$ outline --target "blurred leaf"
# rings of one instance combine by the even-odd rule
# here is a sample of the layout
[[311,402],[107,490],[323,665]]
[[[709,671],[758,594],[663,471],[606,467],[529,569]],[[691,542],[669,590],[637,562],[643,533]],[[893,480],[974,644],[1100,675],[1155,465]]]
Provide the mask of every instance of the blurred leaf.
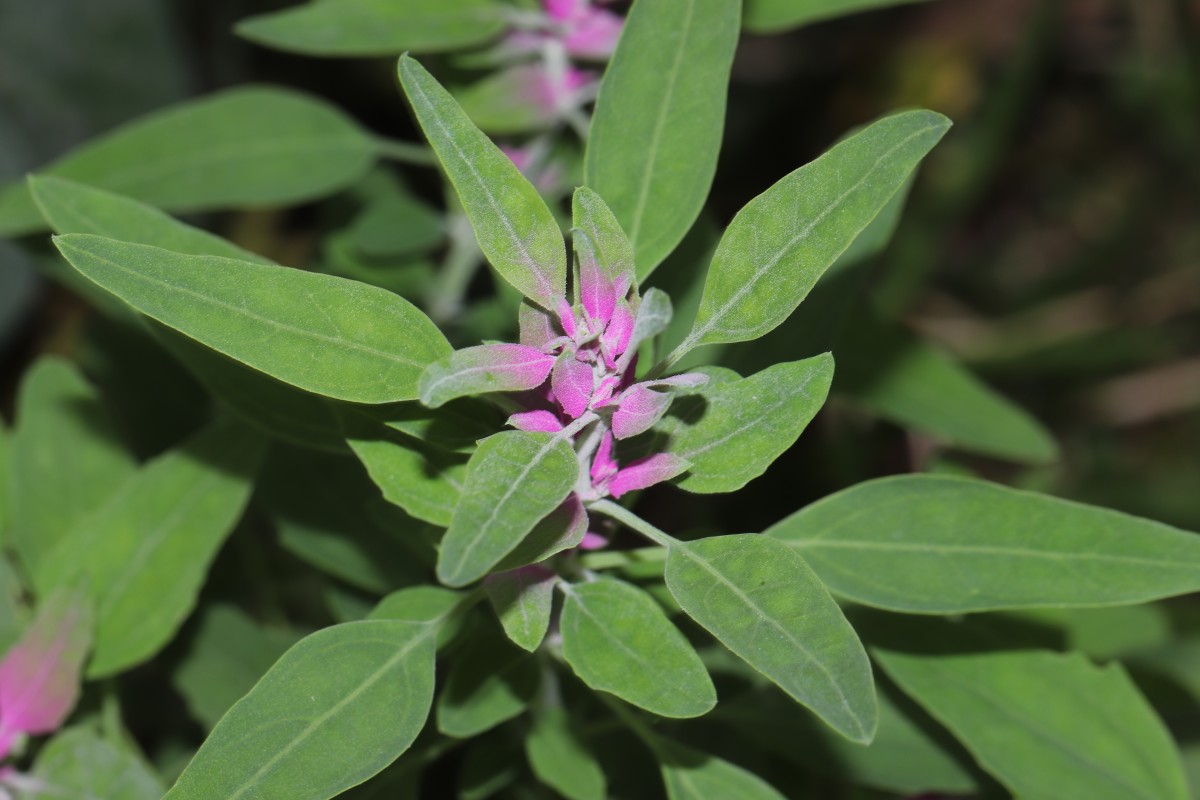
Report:
[[30,775],[44,787],[34,796],[66,800],[158,800],[165,790],[163,783],[138,754],[100,736],[86,727],[76,727],[63,730],[51,739],[39,753]]
[[[256,87],[234,89],[169,107],[118,128],[44,167],[38,172],[71,179],[174,211],[197,211],[231,207],[250,207],[292,204],[325,196],[349,185],[364,174],[376,158],[377,144],[356,122],[323,101],[286,89]],[[41,216],[23,182],[0,189],[0,236],[28,233],[42,229]]]
[[463,492],[439,551],[437,569],[439,579],[448,586],[463,586],[482,577],[520,543],[540,520],[556,508],[574,487],[579,469],[574,449],[569,440],[558,435],[505,431],[483,440],[469,462]]
[[498,635],[490,634],[474,637],[459,654],[450,669],[445,686],[440,693],[436,707],[437,730],[443,734],[458,738],[474,737],[522,713],[536,694],[540,683],[540,672],[537,660],[525,652],[515,649]]
[[834,146],[821,157],[789,174],[744,207],[731,222],[714,254],[694,326],[676,352],[678,356],[701,344],[755,340],[785,321],[830,265],[834,263],[904,185],[910,173],[950,127],[949,119],[933,112],[920,110],[899,113],[883,118]]
[[1200,589],[1200,537],[1165,525],[1112,511],[965,478],[928,475],[907,475],[869,481],[839,492],[798,511],[766,531],[798,552],[836,594],[871,606],[915,613],[947,613],[1043,606],[1099,606],[1137,603]]
[[1178,752],[1166,729],[1119,666],[1097,667],[1080,654],[1054,654],[1034,651],[924,655],[876,650],[872,651],[883,669],[909,694],[956,735],[985,768],[1018,796],[1054,798],[1071,797],[1161,800],[1182,800],[1188,797]]
[[702,716],[716,704],[716,693],[705,667],[687,640],[669,620],[655,601],[639,589],[618,580],[602,578],[591,582],[574,585],[567,589],[560,622],[563,657],[579,677],[594,690],[609,692],[634,705],[661,716],[680,718]]
[[240,517],[251,490],[252,479],[263,451],[263,441],[242,426],[221,421],[205,429],[175,449],[147,464],[109,501],[75,523],[34,575],[34,584],[40,592],[72,585],[82,578],[95,599],[97,627],[88,677],[106,677],[149,658],[170,640],[193,607],[212,560]]
[[250,690],[284,652],[300,638],[293,632],[261,625],[236,607],[222,604],[208,607],[203,612],[185,655],[173,677],[173,684],[185,701],[193,717],[210,731],[234,703]]
[[312,56],[380,56],[397,55],[406,51],[419,52],[455,51],[485,42],[504,30],[503,5],[493,0],[406,0],[401,6],[387,0],[319,0],[276,12],[250,17],[236,25],[238,35],[262,45]]
[[541,62],[521,64],[496,71],[466,86],[454,90],[453,95],[468,117],[483,131],[495,137],[535,132],[551,127],[558,119],[559,111],[555,104],[553,81],[557,80]]
[[339,624],[316,632],[289,649],[248,694],[223,717],[164,800],[246,800],[250,798],[285,797],[291,800],[326,800],[380,772],[410,746],[427,719],[434,686],[435,626],[395,621],[377,620]]
[[444,223],[439,213],[414,195],[390,173],[377,173],[380,177],[373,189],[365,207],[355,218],[349,229],[350,238],[356,248],[367,256],[402,256],[425,252],[437,246],[445,237]]
[[1166,645],[1172,638],[1171,621],[1164,607],[1157,604],[1093,608],[1045,608],[1014,612],[1020,618],[1061,628],[1065,632],[1067,648],[1084,654],[1094,659],[1105,660],[1129,656]]
[[670,545],[664,576],[669,590],[686,613],[741,658],[847,738],[860,743],[871,742],[877,723],[877,708],[869,661],[859,639],[818,577],[795,552],[764,536],[752,534],[715,537]]
[[356,402],[381,403],[416,398],[416,380],[424,366],[449,351],[448,342],[428,318],[408,302],[384,290],[340,278],[238,260],[177,254],[155,247],[125,243],[90,235],[72,234],[55,237],[57,247],[78,271],[151,317],[239,361],[307,391]]
[[758,34],[776,33],[804,25],[864,11],[922,1],[920,0],[746,0],[746,8],[743,24],[747,31]]
[[606,796],[606,780],[599,763],[573,728],[570,718],[562,707],[539,710],[535,714],[533,727],[525,740],[525,752],[530,765],[537,779],[569,800],[603,800]]
[[723,382],[712,382],[675,401],[669,414],[657,427],[669,434],[666,450],[690,462],[692,467],[675,483],[687,491],[706,493],[735,491],[762,474],[785,451],[793,444],[824,403],[834,371],[833,358],[828,353],[805,360],[778,364],[747,378]]
[[741,800],[784,800],[783,796],[771,786],[753,773],[724,760],[663,739],[655,739],[654,751],[659,760],[662,777],[669,800],[710,800],[714,798],[737,798]]
[[633,5],[614,54],[606,70],[590,128],[585,156],[584,183],[605,199],[633,243],[639,279],[647,277],[677,245],[694,222],[707,197],[715,170],[723,131],[728,80],[738,35],[739,0],[661,0]]
[[11,442],[12,473],[10,478],[11,542],[27,574],[34,575],[46,565],[47,556],[79,521],[114,495],[136,470],[131,458],[118,441],[98,395],[69,362],[56,357],[41,357],[24,376],[17,399],[17,422]]
[[559,226],[535,188],[521,174],[512,161],[475,126],[451,96],[419,63],[404,55],[399,64],[400,78],[418,121],[447,174],[472,225],[481,250],[498,272],[524,295],[548,310],[554,310],[566,287],[566,250]]

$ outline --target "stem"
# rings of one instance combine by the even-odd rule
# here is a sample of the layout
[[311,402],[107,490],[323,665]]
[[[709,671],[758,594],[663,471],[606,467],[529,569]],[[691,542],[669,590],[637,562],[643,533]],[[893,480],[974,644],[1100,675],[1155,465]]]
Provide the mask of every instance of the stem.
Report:
[[437,165],[437,159],[431,149],[427,147],[408,142],[380,137],[375,140],[380,156],[404,163],[422,166],[433,166]]
[[638,564],[663,562],[666,557],[666,551],[661,547],[649,547],[626,551],[596,552],[585,554],[578,561],[583,568],[591,570],[601,570],[617,568]]
[[448,219],[447,226],[450,239],[450,244],[437,279],[428,296],[426,304],[431,318],[439,324],[451,321],[460,314],[466,293],[482,260],[482,254],[478,247],[468,219],[464,214],[454,214]]
[[660,546],[669,548],[678,541],[661,530],[647,522],[629,510],[611,501],[602,499],[594,501],[588,505],[589,509],[606,515],[620,522],[631,529],[636,531]]

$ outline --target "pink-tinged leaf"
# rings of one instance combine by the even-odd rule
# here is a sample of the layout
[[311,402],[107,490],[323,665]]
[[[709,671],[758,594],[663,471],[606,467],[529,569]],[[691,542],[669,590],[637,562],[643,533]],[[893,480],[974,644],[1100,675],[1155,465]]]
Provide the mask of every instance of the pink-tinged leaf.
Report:
[[0,665],[0,741],[6,751],[15,734],[39,735],[56,730],[65,720],[79,696],[82,667],[91,644],[93,619],[90,605],[83,593],[60,590],[51,595],[42,603],[34,620],[19,641],[8,651]]
[[589,551],[600,549],[608,545],[609,541],[605,536],[594,532],[588,531],[579,545],[580,549]]
[[616,304],[611,318],[601,338],[602,345],[606,360],[611,368],[615,367],[616,361],[625,351],[629,344],[634,325],[634,314],[628,302],[623,299]]
[[551,376],[551,383],[556,399],[565,413],[572,419],[577,418],[586,411],[590,403],[594,386],[594,372],[590,364],[576,360],[574,352],[568,351],[563,353],[554,364]]
[[559,321],[567,336],[573,339],[577,337],[577,330],[575,322],[574,310],[570,304],[564,298],[557,301],[557,309],[559,317]]
[[580,247],[582,240],[586,240],[586,234],[577,234],[576,247],[579,253],[580,295],[581,302],[588,317],[598,323],[592,330],[602,330],[612,317],[617,298],[616,289],[612,282],[598,264],[595,255]]
[[618,464],[613,456],[614,438],[611,432],[606,432],[603,436],[594,456],[590,472],[590,478],[594,486],[598,486],[618,471]]
[[552,412],[544,410],[532,410],[528,411],[515,413],[508,418],[507,423],[518,430],[533,432],[543,432],[554,433],[562,430],[563,426],[558,416]]
[[608,484],[608,493],[616,499],[629,492],[646,488],[675,477],[688,469],[690,465],[688,461],[671,454],[661,453],[637,460],[619,470]]
[[518,311],[519,337],[520,344],[548,353],[567,341],[564,331],[554,316],[528,300],[523,300]]
[[606,59],[612,55],[620,35],[624,21],[620,16],[604,9],[598,8],[586,0],[545,0],[544,7],[548,16],[565,27],[562,41],[569,54],[576,58],[598,60]]
[[593,395],[593,400],[592,404],[593,408],[597,408],[602,407],[611,403],[614,392],[618,389],[621,384],[622,380],[621,376],[611,375],[602,378]]
[[612,416],[612,432],[617,439],[626,439],[650,429],[665,413],[673,400],[669,394],[652,390],[643,383],[632,386],[622,394],[617,409]]
[[535,348],[518,344],[495,344],[465,348],[430,364],[421,375],[418,388],[422,402],[429,407],[436,408],[458,397],[498,391],[518,391],[536,388],[545,381],[554,365],[554,357]]

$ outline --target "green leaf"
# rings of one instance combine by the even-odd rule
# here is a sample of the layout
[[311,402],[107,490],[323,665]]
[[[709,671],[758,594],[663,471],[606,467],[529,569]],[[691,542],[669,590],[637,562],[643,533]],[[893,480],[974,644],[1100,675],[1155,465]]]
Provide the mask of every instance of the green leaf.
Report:
[[170,640],[194,605],[212,559],[240,517],[250,493],[253,474],[263,451],[262,440],[240,425],[217,423],[142,468],[112,499],[74,525],[33,576],[38,592],[71,586],[83,578],[95,601],[97,625],[88,677],[107,677],[150,657]]
[[784,800],[783,795],[756,775],[727,761],[660,738],[655,738],[653,748],[660,763],[660,769],[669,800],[710,800],[714,798],[737,798],[741,800]]
[[366,206],[349,227],[349,238],[356,250],[368,257],[393,258],[429,251],[445,239],[445,225],[439,212],[414,195],[390,172],[379,171],[371,175],[361,191],[368,196]]
[[172,681],[195,719],[210,731],[234,703],[250,690],[284,652],[297,641],[298,635],[286,630],[262,626],[234,606],[222,604],[205,609],[181,663],[175,672]]
[[69,362],[56,357],[42,357],[28,370],[21,384],[17,400],[17,424],[11,441],[11,473],[8,501],[11,507],[11,542],[27,574],[36,574],[44,565],[49,554],[79,521],[115,494],[136,470],[132,459],[117,440],[112,424],[96,392]]
[[74,234],[55,237],[57,247],[79,272],[147,315],[236,360],[300,388],[339,399],[369,403],[415,399],[418,376],[427,365],[450,351],[449,343],[428,318],[408,302],[386,290],[331,276],[224,258],[176,254],[156,247],[131,244],[89,235]]
[[[38,172],[70,179],[115,192],[170,211],[198,211],[232,207],[256,207],[292,204],[325,196],[357,181],[376,159],[378,144],[341,111],[315,98],[280,88],[255,87],[234,89],[170,107],[116,129],[52,163]],[[0,189],[0,235],[15,235],[42,230],[42,218],[23,182]]]
[[472,639],[450,669],[446,685],[439,696],[436,709],[437,729],[443,734],[457,738],[474,737],[522,713],[536,694],[540,683],[539,663],[527,653],[514,649],[495,633]]
[[743,25],[746,30],[758,34],[775,33],[815,22],[841,17],[853,13],[916,2],[921,0],[746,0],[746,8]]
[[54,736],[38,754],[30,776],[42,786],[35,796],[67,800],[158,800],[166,788],[138,753],[102,738],[88,728],[77,727],[64,730]]
[[438,0],[406,0],[402,5],[385,0],[320,0],[276,12],[250,17],[234,27],[238,35],[260,44],[282,50],[314,56],[394,56],[406,51],[419,52],[454,51],[483,43],[504,30],[502,6],[493,0],[455,0],[451,4]]
[[366,619],[387,619],[432,624],[438,628],[437,645],[439,650],[453,640],[464,627],[467,618],[458,612],[463,606],[463,594],[435,586],[421,585],[398,590],[386,596],[366,615]]
[[484,585],[489,600],[508,638],[526,651],[533,652],[538,648],[544,639],[551,621],[554,588],[558,581],[558,575],[548,570],[537,568],[521,568],[487,576]]
[[569,800],[603,800],[606,796],[606,780],[600,765],[574,728],[565,710],[560,707],[546,708],[536,713],[533,727],[525,741],[525,752],[531,768],[537,779]]
[[828,353],[800,361],[777,364],[747,378],[724,382],[712,382],[674,402],[668,416],[657,426],[670,434],[666,450],[690,462],[692,467],[675,482],[685,490],[701,493],[733,492],[760,475],[793,444],[824,403],[833,377],[834,363],[832,356]]
[[820,500],[774,525],[766,534],[787,543],[806,560],[833,592],[866,605],[915,613],[948,613],[1045,606],[1098,606],[1136,603],[1200,590],[1200,536],[1126,514],[961,477],[910,475],[869,481]]
[[695,220],[706,198],[714,175],[724,127],[727,86],[739,29],[740,0],[658,0],[636,3],[629,13],[620,41],[605,73],[590,128],[584,162],[584,183],[605,199],[634,246],[639,278],[645,278],[676,247]]
[[1038,465],[1055,459],[1058,447],[1049,432],[1026,412],[985,384],[957,361],[895,325],[862,317],[849,324],[837,348],[841,366],[834,391],[848,396],[884,418],[922,432],[951,445],[974,452]]
[[816,575],[793,551],[766,536],[747,534],[672,543],[664,572],[667,586],[684,611],[732,651],[847,738],[864,744],[871,741],[877,724],[877,706],[869,661],[855,632]]
[[711,263],[697,316],[690,333],[676,351],[679,357],[698,345],[755,340],[782,323],[805,297],[828,267],[844,252],[902,186],[921,158],[939,141],[951,124],[945,117],[930,111],[909,111],[885,117],[834,146],[815,161],[790,173],[739,211],[721,239]]
[[386,499],[402,508],[413,516],[439,526],[449,525],[463,489],[466,467],[463,457],[441,451],[394,430],[363,414],[347,411],[341,416],[348,443]]
[[490,135],[505,136],[543,131],[553,126],[558,120],[560,111],[538,91],[530,91],[530,87],[542,86],[547,79],[545,66],[539,62],[520,64],[495,71],[476,81],[454,90],[453,96],[473,123]]
[[930,655],[874,650],[877,662],[905,691],[957,736],[985,769],[1022,798],[1057,798],[1183,800],[1188,796],[1179,755],[1168,732],[1118,664],[1098,668],[1081,655],[1025,651]]
[[506,155],[473,124],[447,91],[418,63],[405,55],[399,62],[399,76],[420,125],[455,188],[484,254],[501,275],[524,295],[549,310],[556,310],[557,300],[566,294],[566,248],[559,226],[540,195]]
[[578,463],[571,443],[561,436],[507,430],[483,440],[469,462],[463,492],[439,551],[437,573],[442,583],[454,587],[463,586],[483,576],[526,537],[539,521],[559,505],[575,485],[578,474]]
[[387,619],[337,624],[308,636],[284,654],[258,684],[223,717],[164,800],[326,800],[378,773],[410,746],[425,723],[432,700],[434,683],[435,627]]
[[[615,283],[625,274],[636,281],[638,276],[632,244],[613,213],[598,194],[587,187],[577,187],[572,198],[573,245],[580,263],[593,262],[602,274]],[[670,305],[667,297],[668,317]]]
[[607,692],[660,716],[682,718],[702,716],[716,705],[716,693],[705,667],[689,643],[650,596],[629,584],[613,579],[600,580],[568,587],[560,621],[563,657],[579,677],[593,689]]

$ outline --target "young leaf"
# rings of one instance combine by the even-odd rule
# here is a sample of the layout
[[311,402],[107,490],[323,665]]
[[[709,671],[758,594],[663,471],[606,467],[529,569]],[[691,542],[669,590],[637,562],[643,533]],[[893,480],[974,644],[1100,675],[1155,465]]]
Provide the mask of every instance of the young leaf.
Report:
[[710,265],[698,313],[690,333],[676,350],[677,357],[702,344],[755,340],[782,323],[802,301],[820,277],[899,190],[922,157],[941,139],[951,123],[944,117],[930,111],[909,111],[886,117],[841,142],[813,162],[790,173],[739,211],[723,236]]
[[784,800],[783,795],[755,774],[724,760],[664,739],[655,738],[653,749],[660,762],[660,770],[669,800],[709,800],[713,798],[737,798],[741,800]]
[[506,431],[483,440],[469,462],[463,492],[442,542],[438,557],[437,574],[442,583],[454,587],[463,586],[482,577],[521,542],[540,520],[556,508],[574,487],[578,474],[578,463],[570,440],[556,435]]
[[437,729],[443,734],[457,738],[474,737],[522,713],[536,694],[540,681],[538,662],[527,653],[517,650],[498,638],[498,634],[474,638],[452,666],[436,707]]
[[34,575],[35,586],[42,592],[76,584],[82,577],[95,600],[97,626],[92,659],[87,667],[89,677],[105,677],[147,659],[170,640],[194,604],[211,560],[240,517],[251,490],[251,479],[263,451],[262,440],[240,425],[219,422],[141,469],[109,502],[75,524]]
[[419,374],[429,363],[450,352],[450,346],[435,325],[413,305],[386,290],[327,275],[224,258],[176,254],[156,247],[125,243],[90,235],[74,234],[54,237],[55,245],[79,272],[143,313],[232,358],[299,388],[339,399],[372,404],[415,399]]
[[437,408],[458,397],[501,391],[517,391],[534,389],[545,381],[554,365],[555,357],[544,353],[537,349],[518,344],[492,344],[470,347],[456,351],[430,364],[420,376],[419,391],[421,402],[428,407]]
[[70,363],[56,357],[44,357],[35,362],[23,378],[17,400],[17,423],[11,442],[11,474],[8,501],[11,505],[11,542],[27,574],[37,574],[49,554],[75,524],[115,494],[136,469],[130,456],[122,447],[98,395]]
[[877,706],[869,661],[855,632],[816,575],[795,553],[768,537],[752,534],[715,537],[670,545],[665,571],[666,585],[685,612],[732,651],[847,738],[860,743],[870,743],[877,724]]
[[39,752],[30,775],[42,787],[35,796],[67,800],[159,800],[165,790],[161,780],[137,753],[100,736],[88,728],[78,727],[61,731]]
[[492,0],[406,0],[401,6],[390,0],[340,0],[334,3],[318,0],[271,13],[254,16],[239,22],[235,28],[238,35],[265,46],[312,56],[388,56],[406,52],[431,52],[460,50],[485,42],[504,30],[503,5]]
[[[442,632],[452,631],[459,626],[451,622],[453,613],[459,606],[463,598],[461,593],[434,586],[413,586],[393,592],[381,600],[369,613],[368,619],[387,619],[434,624],[442,628]],[[443,636],[439,635],[439,647],[444,644]],[[463,617],[455,617],[456,621]]]
[[1118,664],[1098,668],[1081,655],[1026,651],[929,655],[873,650],[879,665],[914,699],[955,734],[986,769],[1019,797],[1142,798],[1146,800],[1183,800],[1189,796],[1176,747],[1165,727]]
[[1150,520],[975,480],[951,476],[911,475],[868,481],[818,501],[773,526],[766,534],[792,546],[835,593],[864,604],[897,611],[940,614],[1045,606],[1097,606],[1136,603],[1200,590],[1200,537]]
[[573,246],[578,256],[581,272],[587,272],[586,266],[605,277],[611,284],[615,284],[623,276],[636,283],[635,259],[632,245],[616,218],[600,196],[587,187],[578,187],[574,193],[572,201]]
[[918,0],[746,0],[746,10],[744,18],[744,29],[757,34],[777,33],[811,23],[864,11],[922,1]]
[[[127,124],[70,153],[38,172],[75,180],[173,211],[198,211],[229,207],[252,207],[291,204],[324,196],[358,181],[375,160],[378,146],[374,139],[340,111],[322,101],[290,90],[259,87],[234,89],[174,106]],[[43,221],[23,182],[0,189],[0,234],[9,236],[41,230]]]
[[436,627],[387,619],[337,624],[308,636],[285,653],[252,690],[223,717],[164,800],[246,800],[277,797],[292,800],[327,800],[379,772],[408,748],[426,722],[433,696]]
[[448,92],[418,63],[405,55],[399,62],[399,76],[420,125],[458,193],[484,255],[502,276],[524,295],[550,311],[556,309],[557,300],[566,294],[566,247],[557,223],[539,194],[506,155],[472,123]]
[[576,494],[570,494],[561,504],[540,521],[528,535],[497,565],[497,569],[511,570],[539,563],[559,553],[579,545],[585,537],[589,524],[589,518],[582,502]]
[[705,667],[687,640],[667,618],[658,604],[645,593],[629,584],[611,579],[601,579],[588,583],[571,586],[567,591],[560,621],[563,657],[579,677],[594,690],[609,692],[626,701],[661,716],[680,718],[701,716],[714,708],[717,694]]
[[674,249],[695,220],[707,196],[715,170],[724,124],[727,85],[739,29],[740,0],[658,0],[634,4],[629,14],[618,46],[606,71],[591,124],[585,155],[584,182],[606,200],[633,245],[639,280],[645,278]]
[[489,600],[509,639],[526,651],[533,652],[540,646],[549,628],[553,602],[553,590],[558,581],[557,575],[549,570],[534,566],[529,566],[490,575],[485,579],[484,586]]
[[205,608],[183,659],[173,675],[172,683],[184,700],[193,718],[202,724],[206,730],[211,730],[235,702],[248,692],[286,650],[300,637],[288,630],[263,626],[232,605],[220,604]]
[[566,712],[562,707],[542,709],[536,713],[533,727],[525,741],[525,752],[532,771],[539,781],[550,787],[569,800],[603,800],[606,796],[606,780],[599,763],[574,729]]
[[667,451],[691,462],[691,468],[676,483],[685,490],[702,493],[735,491],[763,473],[777,458],[793,444],[824,403],[832,380],[834,365],[832,356],[827,353],[800,361],[777,364],[744,379],[704,385],[693,394],[677,400],[670,415],[658,427],[670,433]]

